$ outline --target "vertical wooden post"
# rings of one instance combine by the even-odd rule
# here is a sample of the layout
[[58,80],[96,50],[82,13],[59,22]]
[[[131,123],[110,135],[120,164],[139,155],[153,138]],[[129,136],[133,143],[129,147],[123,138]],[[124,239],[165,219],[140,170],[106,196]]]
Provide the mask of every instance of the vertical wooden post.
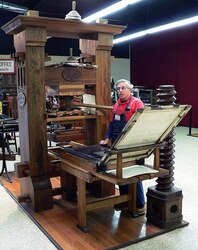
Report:
[[119,153],[117,155],[117,161],[116,174],[117,178],[122,178],[122,155],[123,154]]
[[77,227],[83,231],[84,232],[88,232],[88,228],[86,224],[86,184],[84,180],[79,178],[77,178],[77,190],[78,208],[78,222]]
[[[99,33],[98,36],[98,44],[96,50],[96,64],[98,67],[96,73],[96,103],[99,105],[108,105],[106,106],[112,105],[111,102],[111,86],[110,79],[111,75],[110,71],[111,59],[111,51],[113,44],[113,36],[110,34]],[[106,133],[110,118],[110,111],[106,111],[106,113],[105,117],[98,117],[97,122],[97,142],[98,142],[103,138],[105,138]]]
[[154,169],[159,170],[160,164],[160,152],[159,148],[155,148],[154,153]]
[[[98,67],[96,70],[96,104],[101,105],[105,105],[109,106],[112,105],[111,102],[111,85],[110,80],[111,74],[110,69],[111,61],[111,52],[113,44],[113,34],[98,33],[98,41],[96,49],[96,64]],[[104,117],[100,116],[97,119],[97,144],[103,138],[105,138],[110,119],[110,111],[106,111],[106,115]],[[106,188],[102,190],[106,192],[101,194],[103,195],[101,196],[111,195],[115,194],[115,187],[114,185],[104,181],[102,181],[102,186]]]
[[134,217],[138,217],[136,206],[136,194],[137,188],[137,184],[136,182],[134,183],[130,183],[132,184],[128,185],[128,192],[130,199],[129,197],[128,205],[128,209],[129,213],[133,216],[132,217],[136,218]]
[[14,37],[14,42],[17,54],[19,52],[25,53],[24,65],[23,70],[18,72],[20,76],[18,78],[18,101],[19,121],[20,143],[21,160],[29,165],[30,175],[29,177],[20,178],[21,186],[21,196],[29,196],[32,202],[31,204],[35,211],[42,211],[53,207],[52,200],[52,189],[50,180],[48,176],[47,165],[47,141],[46,118],[45,95],[45,84],[44,80],[45,74],[44,69],[45,55],[46,31],[44,28],[36,27],[28,27],[27,29]]

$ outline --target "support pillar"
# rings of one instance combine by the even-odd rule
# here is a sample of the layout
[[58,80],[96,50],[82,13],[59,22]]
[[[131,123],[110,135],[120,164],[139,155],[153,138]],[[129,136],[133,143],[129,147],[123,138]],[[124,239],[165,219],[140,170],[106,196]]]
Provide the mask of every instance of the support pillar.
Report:
[[[174,147],[175,147],[174,140],[175,142],[173,130],[166,139],[167,144],[164,149],[160,149],[160,167],[165,169],[169,171],[168,175],[161,177],[157,178],[157,185],[148,188],[147,195],[147,221],[161,228],[169,228],[169,227],[181,224],[183,216],[182,215],[182,199],[183,197],[181,189],[174,187],[174,157],[175,159],[174,152],[175,152]],[[157,90],[158,92],[157,96],[158,98],[157,103],[160,105],[174,105],[176,98],[175,96],[176,92],[173,85],[160,85]]]
[[20,176],[20,182],[21,194],[20,201],[24,197],[29,200],[28,205],[37,212],[53,208],[52,192],[52,188],[48,172],[47,145],[46,113],[45,100],[45,73],[44,69],[45,57],[45,46],[47,34],[45,28],[35,27],[27,27],[25,30],[14,36],[14,44],[16,49],[17,71],[17,82],[18,102],[19,124],[20,144],[21,164],[18,164],[16,171],[19,172],[25,162],[27,168],[26,173]]

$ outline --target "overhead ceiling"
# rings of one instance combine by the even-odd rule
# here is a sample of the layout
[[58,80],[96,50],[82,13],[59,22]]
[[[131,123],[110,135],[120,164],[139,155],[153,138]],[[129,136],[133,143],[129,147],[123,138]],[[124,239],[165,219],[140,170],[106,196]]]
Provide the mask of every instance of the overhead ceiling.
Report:
[[[128,26],[122,34],[123,35],[159,25],[194,16],[194,15],[198,15],[198,0],[143,0],[133,5],[130,5],[126,8],[107,17],[109,23],[114,24]],[[30,10],[38,10],[41,16],[60,18],[64,19],[66,14],[71,11],[72,5],[72,0],[19,0],[9,0],[5,1],[0,1],[0,26],[6,23],[20,13],[9,11],[2,7],[1,3],[9,3],[26,7]],[[83,18],[112,4],[118,2],[118,0],[77,0],[76,10],[81,16]],[[47,43],[46,49],[48,54],[53,55],[68,55],[69,47],[74,47],[74,54],[79,55],[77,41],[51,38]],[[10,54],[14,52],[13,41],[11,36],[7,35],[0,29],[0,54]],[[117,57],[128,57],[129,52],[128,51],[129,47],[127,42],[123,44],[114,46],[112,54]]]

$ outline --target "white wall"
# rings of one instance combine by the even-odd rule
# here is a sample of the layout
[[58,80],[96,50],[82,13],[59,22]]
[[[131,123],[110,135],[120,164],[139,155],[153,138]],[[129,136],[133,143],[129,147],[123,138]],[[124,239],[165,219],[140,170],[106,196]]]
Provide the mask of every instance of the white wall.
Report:
[[113,58],[111,62],[111,76],[114,80],[114,82],[118,81],[120,79],[124,79],[122,78],[129,80],[130,82],[130,59]]
[[52,60],[46,62],[45,64],[46,66],[52,64],[57,64],[63,62],[65,62],[68,57],[64,56],[50,56],[49,54],[49,58]]
[[[116,58],[112,58],[111,63],[111,77],[113,78],[115,82],[118,80],[123,78],[129,80],[130,82],[130,60],[128,59]],[[65,62],[68,57],[64,56],[48,56],[52,59],[44,64],[48,65],[51,64],[56,64],[61,62]],[[5,59],[10,58],[10,55],[0,55],[0,59]]]

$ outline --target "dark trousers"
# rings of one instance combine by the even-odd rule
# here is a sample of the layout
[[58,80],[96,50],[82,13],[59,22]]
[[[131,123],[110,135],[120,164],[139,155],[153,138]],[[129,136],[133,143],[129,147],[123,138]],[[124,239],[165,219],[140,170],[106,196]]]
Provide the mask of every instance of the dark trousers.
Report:
[[[142,182],[140,181],[138,182],[137,183],[136,200],[136,207],[139,208],[143,208],[145,204],[144,192]],[[123,194],[127,194],[128,192],[128,185],[121,185],[123,186],[119,186],[120,193],[121,195]],[[143,165],[144,163],[144,159],[138,159],[140,160],[136,160],[136,164],[139,165]]]
[[[143,188],[142,182],[140,181],[138,182],[137,183],[136,199],[136,206],[137,208],[141,208],[144,207],[145,203],[144,193]],[[128,192],[128,185],[121,185],[123,186],[119,186],[120,194],[120,195],[127,194]]]

